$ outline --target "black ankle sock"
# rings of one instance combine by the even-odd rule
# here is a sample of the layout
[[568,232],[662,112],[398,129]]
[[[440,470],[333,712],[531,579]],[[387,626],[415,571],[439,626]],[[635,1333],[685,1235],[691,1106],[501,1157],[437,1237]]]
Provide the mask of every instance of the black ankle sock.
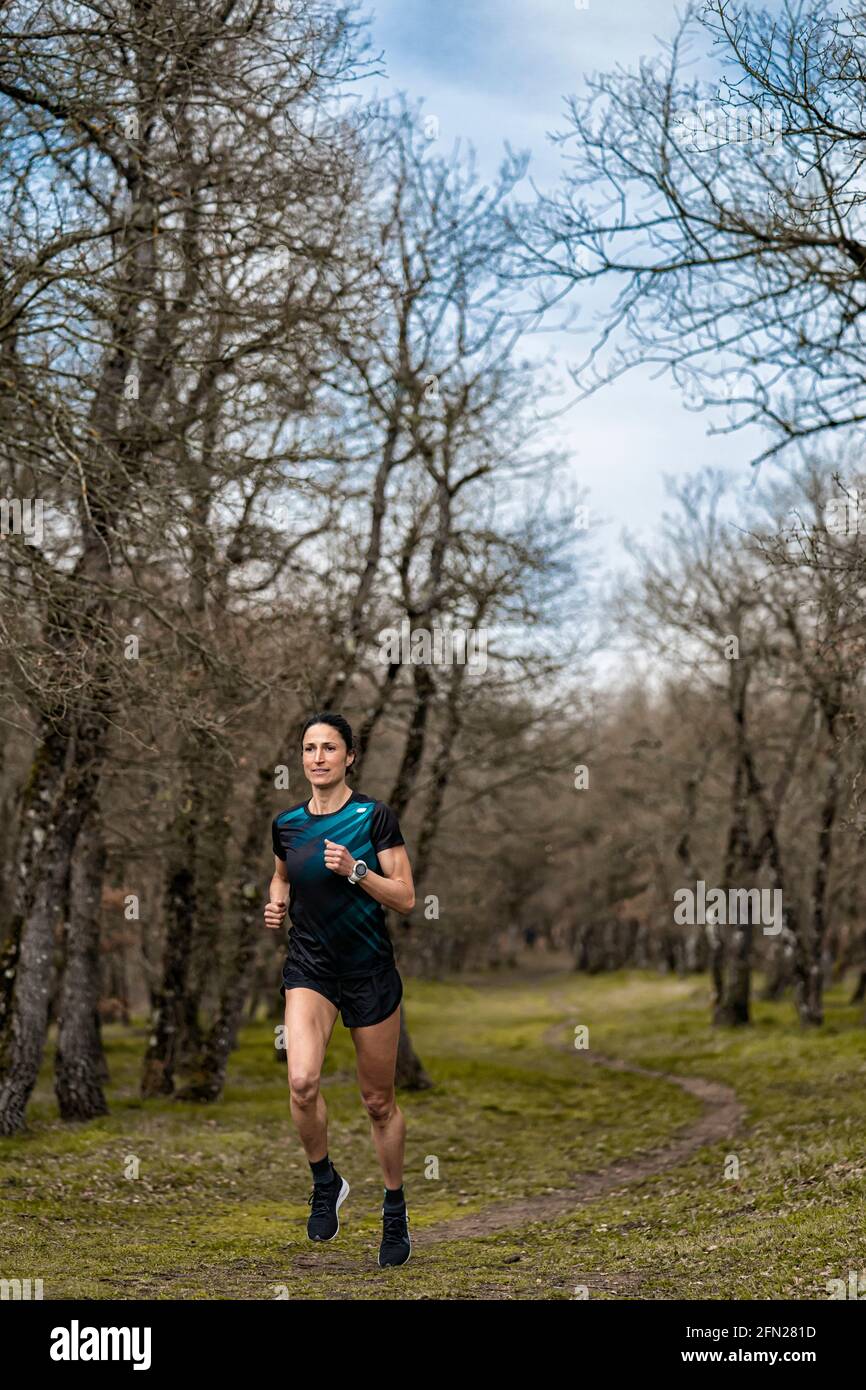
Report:
[[320,1160],[310,1163],[310,1167],[313,1175],[314,1182],[327,1184],[333,1181],[335,1174],[328,1153]]
[[404,1196],[403,1185],[396,1189],[384,1188],[384,1203],[387,1208],[398,1208],[403,1206],[405,1201]]

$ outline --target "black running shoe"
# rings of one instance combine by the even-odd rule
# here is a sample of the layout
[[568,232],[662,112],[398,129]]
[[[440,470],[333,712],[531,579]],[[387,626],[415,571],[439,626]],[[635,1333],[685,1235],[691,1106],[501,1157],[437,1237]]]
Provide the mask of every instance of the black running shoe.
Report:
[[339,1231],[338,1209],[350,1191],[349,1183],[334,1170],[334,1177],[330,1183],[314,1183],[313,1190],[308,1200],[311,1210],[307,1225],[308,1239],[322,1241],[333,1239]]
[[408,1215],[405,1204],[394,1212],[383,1205],[383,1236],[378,1255],[378,1263],[380,1267],[398,1266],[408,1262],[411,1252],[411,1242],[408,1227]]

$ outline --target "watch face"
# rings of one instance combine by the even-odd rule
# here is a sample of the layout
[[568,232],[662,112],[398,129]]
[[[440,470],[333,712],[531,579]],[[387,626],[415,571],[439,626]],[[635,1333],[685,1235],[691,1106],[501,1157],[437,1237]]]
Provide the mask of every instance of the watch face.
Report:
[[365,876],[368,870],[364,861],[358,861],[355,865],[353,871],[358,878]]

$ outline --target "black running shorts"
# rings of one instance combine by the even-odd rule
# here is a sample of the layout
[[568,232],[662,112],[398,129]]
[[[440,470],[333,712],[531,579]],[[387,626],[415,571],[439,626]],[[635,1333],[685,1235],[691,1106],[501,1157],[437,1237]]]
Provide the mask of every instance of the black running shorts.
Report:
[[308,977],[288,960],[284,966],[280,993],[285,996],[286,989],[304,987],[320,993],[340,1010],[343,1024],[348,1028],[368,1027],[382,1022],[392,1014],[401,1002],[403,993],[402,980],[395,966],[374,974],[351,978],[320,975]]

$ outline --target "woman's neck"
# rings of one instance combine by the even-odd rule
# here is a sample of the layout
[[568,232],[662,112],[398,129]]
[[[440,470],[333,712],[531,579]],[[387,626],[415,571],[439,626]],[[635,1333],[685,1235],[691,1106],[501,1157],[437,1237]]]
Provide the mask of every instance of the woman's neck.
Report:
[[351,797],[352,791],[345,782],[334,787],[321,790],[314,786],[312,790],[312,795],[308,805],[309,809],[315,814],[326,814],[334,812],[342,808]]

